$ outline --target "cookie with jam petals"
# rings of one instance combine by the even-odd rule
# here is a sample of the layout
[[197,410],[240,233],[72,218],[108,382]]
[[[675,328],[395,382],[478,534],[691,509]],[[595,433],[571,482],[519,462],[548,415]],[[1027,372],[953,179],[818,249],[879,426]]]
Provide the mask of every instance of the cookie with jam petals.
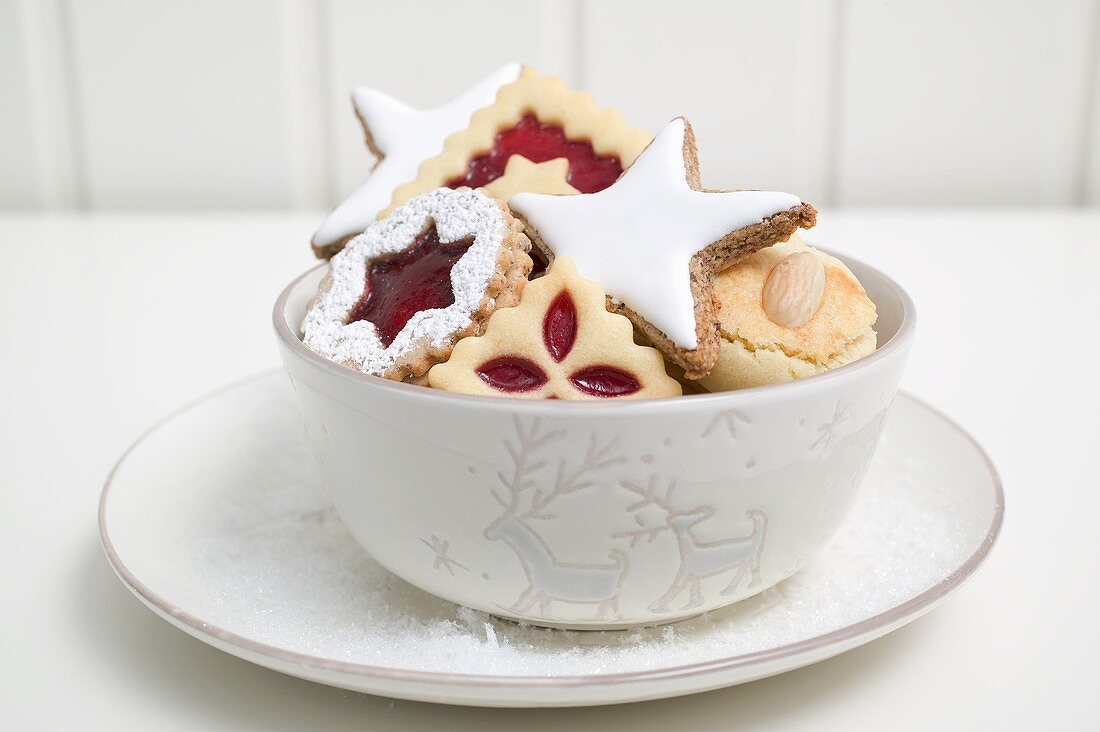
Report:
[[559,257],[544,276],[527,284],[518,306],[495,311],[482,335],[462,340],[455,347],[448,362],[435,365],[428,374],[431,387],[458,392],[537,399],[559,399],[582,400],[676,396],[682,393],[680,384],[667,375],[660,352],[634,343],[632,325],[625,317],[606,311],[606,297],[600,286],[581,277],[569,257]]
[[480,332],[495,309],[517,304],[531,268],[530,243],[505,205],[480,192],[465,188],[455,190],[444,188],[418,196],[368,228],[331,259],[330,269],[301,325],[304,344],[323,357],[362,372],[391,379],[423,383],[427,370],[447,358],[457,340]]
[[[395,207],[423,192],[443,186],[480,188],[502,178],[509,179],[506,185],[497,186],[508,195],[520,191],[562,194],[564,183],[579,193],[592,193],[609,187],[633,161],[651,140],[649,132],[628,127],[618,112],[598,107],[588,94],[568,90],[561,78],[539,76],[532,68],[524,67],[517,81],[501,87],[493,103],[473,114],[468,127],[448,137],[441,153],[423,163],[415,179],[395,189],[390,206]],[[548,175],[548,170],[523,166],[516,168],[510,162],[517,156],[537,165],[560,160],[565,161],[564,180]]]

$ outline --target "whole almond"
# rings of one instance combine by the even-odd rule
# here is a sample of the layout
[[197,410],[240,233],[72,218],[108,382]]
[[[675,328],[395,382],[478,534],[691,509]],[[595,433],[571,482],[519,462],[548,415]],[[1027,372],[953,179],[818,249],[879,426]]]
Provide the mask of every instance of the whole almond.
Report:
[[807,251],[791,253],[772,268],[764,285],[762,297],[763,308],[768,318],[776,324],[789,329],[798,328],[812,318],[819,306],[824,293],[825,279],[824,265],[815,255]]

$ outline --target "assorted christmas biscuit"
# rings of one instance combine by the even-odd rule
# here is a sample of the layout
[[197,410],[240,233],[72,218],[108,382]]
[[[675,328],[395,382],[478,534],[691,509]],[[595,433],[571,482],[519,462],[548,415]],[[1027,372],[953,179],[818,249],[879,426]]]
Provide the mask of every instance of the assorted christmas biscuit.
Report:
[[483,186],[483,191],[506,203],[516,193],[534,190],[549,194],[569,195],[581,192],[567,182],[569,163],[566,158],[557,158],[539,163],[535,163],[520,155],[513,155],[508,160],[503,175]]
[[429,384],[435,388],[475,394],[512,396],[528,398],[587,399],[676,396],[682,392],[679,383],[667,375],[662,357],[655,349],[634,343],[632,324],[623,316],[606,311],[606,296],[600,286],[581,277],[571,259],[559,256],[544,276],[528,284],[517,307],[500,309],[491,316],[484,334],[459,341],[449,360],[430,369]]
[[439,189],[413,199],[385,219],[374,223],[331,259],[331,267],[302,323],[303,341],[310,349],[329,359],[362,372],[395,380],[421,381],[431,366],[446,359],[457,339],[478,333],[495,308],[515,306],[531,268],[529,242],[505,205],[475,190],[465,189]]
[[593,99],[585,93],[569,91],[560,78],[539,76],[533,69],[525,67],[516,81],[501,88],[492,104],[473,114],[466,128],[448,137],[441,153],[422,164],[415,179],[397,187],[393,193],[391,208],[418,194],[440,187],[482,187],[505,175],[514,177],[506,190],[562,193],[561,179],[547,181],[544,171],[509,170],[509,162],[518,155],[533,163],[566,160],[564,182],[581,193],[594,193],[611,185],[634,160],[650,140],[649,132],[628,127],[617,111],[597,107]]
[[349,239],[364,231],[389,204],[395,187],[414,178],[423,161],[441,152],[447,136],[464,128],[475,111],[492,103],[499,89],[519,78],[521,66],[514,63],[500,68],[453,101],[437,108],[423,111],[415,110],[396,99],[374,89],[360,88],[354,91],[352,99],[356,113],[363,127],[368,148],[379,159],[367,181],[325,217],[312,239],[313,252],[319,257],[328,258],[340,250]]
[[875,307],[851,272],[838,260],[803,245],[794,232],[815,225],[816,210],[791,194],[750,190],[713,190],[702,188],[694,136],[686,118],[675,118],[653,138],[558,80],[512,64],[501,69],[443,108],[419,113],[376,91],[358,89],[353,97],[371,149],[383,157],[366,183],[326,218],[311,242],[320,257],[336,253],[302,324],[303,343],[322,356],[363,373],[463,393],[533,399],[631,399],[750,387],[798,378],[847,364],[875,350]]
[[875,306],[851,271],[840,260],[806,246],[796,234],[787,242],[758,251],[722,273],[715,280],[715,291],[719,303],[720,351],[716,365],[701,381],[702,386],[715,392],[781,382],[819,373],[857,360],[875,351],[877,338],[873,328],[877,315]]
[[629,317],[639,330],[692,380],[707,375],[717,359],[719,345],[712,284],[713,275],[754,251],[786,239],[798,228],[815,224],[815,210],[791,194],[754,191],[709,191],[701,189],[694,137],[687,121],[679,117],[668,124],[617,182],[596,194],[571,196],[522,193],[510,198],[511,209],[524,219],[534,244],[547,255],[570,255],[584,275],[595,280],[608,292],[613,308]]

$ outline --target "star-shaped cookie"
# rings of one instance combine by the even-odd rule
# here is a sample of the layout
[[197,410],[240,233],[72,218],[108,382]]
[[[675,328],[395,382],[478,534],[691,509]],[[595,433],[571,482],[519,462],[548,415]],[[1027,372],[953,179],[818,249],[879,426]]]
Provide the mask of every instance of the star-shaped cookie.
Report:
[[440,152],[448,136],[467,127],[474,112],[493,103],[499,88],[519,79],[521,67],[517,62],[500,68],[451,102],[430,110],[416,110],[396,99],[374,89],[358,88],[353,92],[353,104],[364,129],[367,146],[380,159],[365,183],[325,217],[312,239],[312,246],[317,257],[327,258],[340,251],[349,239],[363,232],[389,204],[394,190],[416,176],[421,163]]
[[585,195],[562,196],[520,192],[508,201],[512,210],[524,219],[528,235],[546,256],[571,256],[582,276],[599,283],[609,295],[609,308],[628,316],[637,328],[692,380],[703,377],[712,369],[719,352],[718,322],[712,282],[714,275],[748,254],[788,238],[799,227],[807,228],[815,224],[816,210],[792,194],[757,191],[707,191],[700,184],[695,139],[686,118],[672,120],[615,183],[602,191]]

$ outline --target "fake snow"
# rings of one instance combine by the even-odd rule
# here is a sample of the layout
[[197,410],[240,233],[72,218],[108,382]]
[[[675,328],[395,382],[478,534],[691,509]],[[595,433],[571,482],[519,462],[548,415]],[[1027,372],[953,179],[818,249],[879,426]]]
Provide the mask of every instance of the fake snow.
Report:
[[889,425],[850,517],[832,542],[805,568],[785,582],[739,604],[687,621],[662,627],[609,632],[547,630],[503,620],[432,597],[386,572],[360,548],[332,509],[319,482],[292,397],[276,374],[239,391],[262,389],[259,396],[235,395],[255,405],[234,433],[242,435],[232,472],[249,471],[250,480],[225,480],[216,498],[187,508],[187,527],[179,539],[187,546],[189,583],[205,594],[202,619],[209,624],[282,649],[332,660],[384,667],[467,674],[542,676],[608,674],[703,662],[774,648],[835,630],[898,605],[943,579],[973,551],[973,533],[952,517],[950,494],[918,477],[920,463],[890,437]]

